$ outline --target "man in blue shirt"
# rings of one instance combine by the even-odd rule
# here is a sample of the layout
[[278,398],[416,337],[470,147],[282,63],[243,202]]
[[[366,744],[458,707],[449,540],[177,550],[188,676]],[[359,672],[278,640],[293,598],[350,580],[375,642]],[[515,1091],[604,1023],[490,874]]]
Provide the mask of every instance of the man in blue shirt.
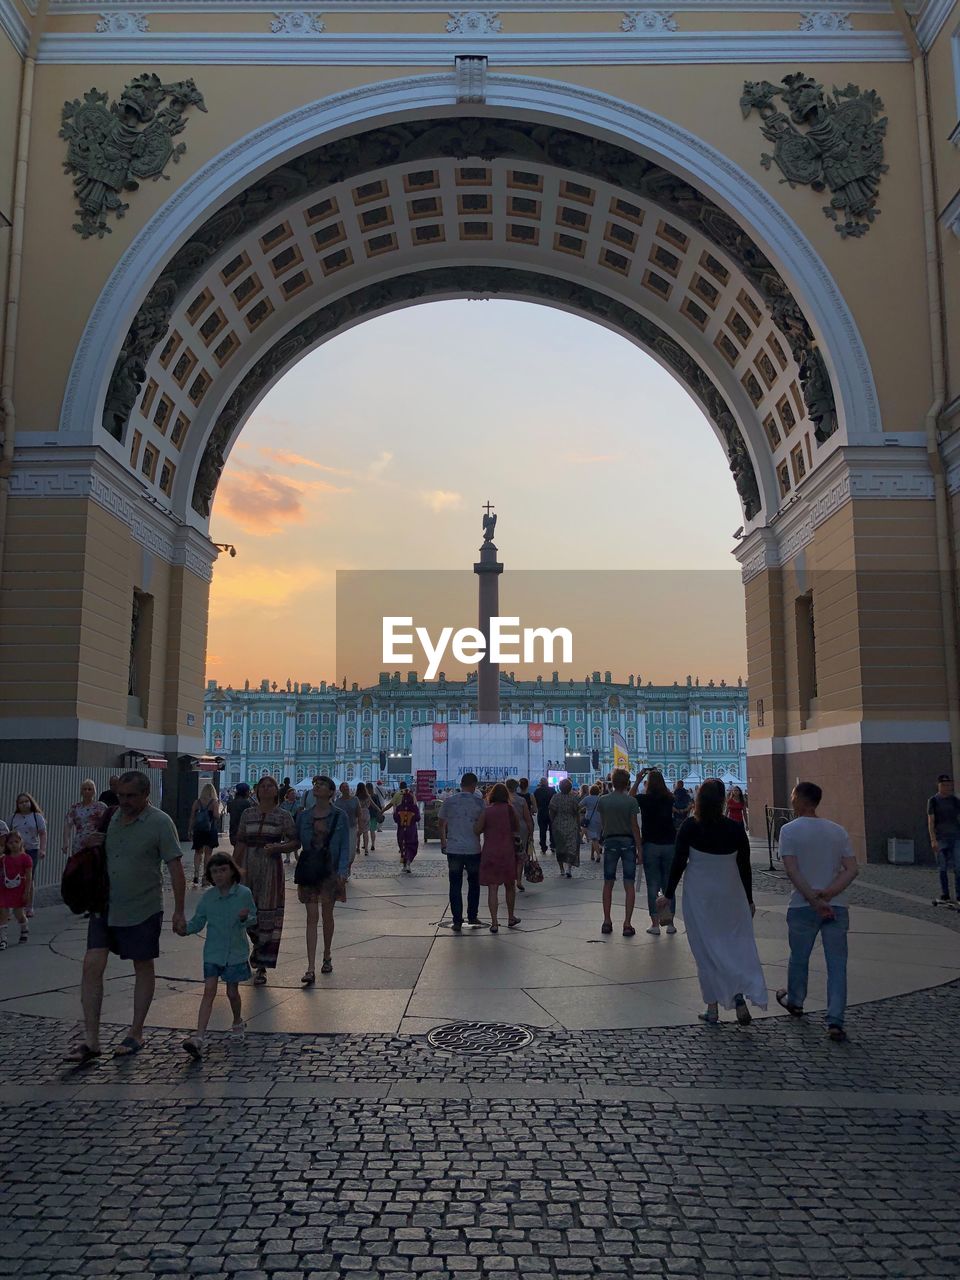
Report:
[[313,778],[312,804],[300,812],[296,819],[297,836],[301,846],[295,876],[299,901],[306,906],[307,920],[306,931],[307,969],[301,980],[304,986],[311,986],[315,981],[318,917],[322,915],[323,947],[321,974],[329,974],[333,970],[331,952],[334,929],[334,903],[346,901],[346,884],[349,877],[352,844],[348,814],[333,804],[335,784],[327,775],[318,775]]
[[473,772],[467,772],[462,777],[460,791],[444,798],[439,811],[439,826],[441,850],[448,858],[449,896],[454,932],[461,933],[463,921],[462,883],[465,870],[467,875],[467,923],[473,927],[480,927],[478,916],[480,893],[479,873],[480,855],[480,838],[474,830],[474,824],[483,812],[483,800],[477,793],[478,778]]

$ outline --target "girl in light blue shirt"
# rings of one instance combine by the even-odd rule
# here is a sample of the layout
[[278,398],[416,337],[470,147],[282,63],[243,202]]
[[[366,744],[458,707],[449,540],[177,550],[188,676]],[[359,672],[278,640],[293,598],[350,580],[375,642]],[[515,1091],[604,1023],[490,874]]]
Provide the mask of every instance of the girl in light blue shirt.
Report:
[[244,1030],[239,984],[251,978],[249,961],[250,945],[247,930],[257,919],[256,906],[250,889],[241,883],[241,872],[232,858],[224,853],[215,853],[207,864],[205,877],[212,887],[204,893],[191,920],[180,931],[184,936],[206,930],[203,954],[204,990],[198,1014],[197,1031],[183,1042],[183,1048],[195,1060],[201,1060],[205,1047],[205,1034],[221,978],[225,981],[227,995],[233,1015],[232,1034],[242,1038]]

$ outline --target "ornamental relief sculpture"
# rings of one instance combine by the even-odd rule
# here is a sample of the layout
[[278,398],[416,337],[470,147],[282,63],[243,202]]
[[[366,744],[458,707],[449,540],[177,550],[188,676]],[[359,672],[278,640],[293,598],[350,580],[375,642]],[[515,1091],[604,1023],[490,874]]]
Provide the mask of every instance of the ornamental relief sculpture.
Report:
[[[841,89],[834,87],[831,94],[811,78],[800,72],[785,76],[779,86],[766,81],[745,83],[740,102],[744,120],[756,109],[760,115],[762,135],[775,146],[772,154],[762,153],[761,164],[768,169],[775,162],[791,187],[803,183],[819,193],[829,189],[832,198],[822,211],[835,225],[842,238],[864,236],[880,210],[876,207],[881,175],[889,169],[883,161],[883,144],[887,123],[882,102],[874,90],[862,91],[852,83]],[[775,103],[778,96],[788,109],[788,115]]]
[[818,440],[826,440],[838,427],[832,386],[809,323],[780,273],[737,221],[682,178],[628,149],[559,128],[538,123],[462,117],[428,121],[411,121],[340,139],[293,159],[259,179],[215,212],[169,260],[141,307],[125,339],[112,376],[102,426],[118,440],[138,399],[151,353],[163,337],[176,306],[216,256],[257,227],[271,212],[335,184],[394,164],[421,164],[444,157],[460,160],[508,158],[555,166],[606,182],[653,203],[690,224],[731,259],[762,298],[774,324],[780,329],[800,369],[801,391]]
[[314,312],[270,348],[246,374],[225,405],[210,434],[195,480],[191,506],[204,518],[210,515],[212,502],[230,444],[262,390],[318,341],[356,320],[395,305],[435,295],[464,292],[474,297],[502,293],[571,307],[622,331],[662,358],[688,387],[717,427],[724,442],[731,471],[747,521],[761,512],[761,498],[755,471],[738,424],[721,392],[697,362],[679,343],[647,317],[603,293],[559,278],[525,270],[497,267],[439,268],[393,278],[358,290]]
[[185,112],[191,105],[206,113],[204,101],[193,80],[165,84],[153,73],[144,73],[127,83],[118,101],[108,105],[109,95],[92,87],[81,99],[63,104],[59,136],[69,141],[64,171],[73,175],[79,221],[73,227],[84,239],[109,234],[108,215],[122,217],[130,206],[121,200],[121,193],[137,191],[141,180],[167,178],[164,170],[170,161],[177,163],[186,150],[185,142],[174,144],[173,139],[186,128]]

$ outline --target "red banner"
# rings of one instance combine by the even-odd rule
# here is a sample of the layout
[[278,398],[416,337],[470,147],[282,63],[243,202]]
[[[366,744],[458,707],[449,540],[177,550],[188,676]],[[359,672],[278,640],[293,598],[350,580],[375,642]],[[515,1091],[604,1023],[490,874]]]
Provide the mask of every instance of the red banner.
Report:
[[528,726],[528,740],[532,742],[543,742],[543,729],[544,727],[542,723],[530,723]]
[[446,724],[438,723],[433,724],[433,742],[439,744],[446,743],[448,739],[448,728]]

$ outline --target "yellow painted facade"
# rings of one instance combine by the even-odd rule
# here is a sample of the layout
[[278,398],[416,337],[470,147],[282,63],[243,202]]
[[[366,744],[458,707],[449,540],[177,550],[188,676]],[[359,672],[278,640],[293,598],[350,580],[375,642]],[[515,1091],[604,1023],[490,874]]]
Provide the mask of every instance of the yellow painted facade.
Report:
[[[797,772],[838,773],[846,783],[838,814],[870,857],[901,820],[878,794],[891,763],[907,752],[916,765],[917,797],[940,768],[960,767],[955,604],[960,506],[960,190],[960,2],[922,0],[905,16],[899,0],[766,6],[722,0],[652,4],[632,32],[623,12],[572,3],[532,10],[521,0],[466,16],[474,25],[457,32],[452,13],[402,2],[381,13],[349,0],[322,14],[322,30],[271,31],[276,13],[185,2],[174,12],[142,5],[48,0],[34,15],[17,0],[0,0],[0,275],[15,333],[4,349],[6,459],[0,466],[0,730],[9,758],[112,761],[125,746],[175,755],[199,749],[211,547],[202,494],[243,425],[232,399],[283,335],[306,328],[305,351],[337,330],[310,330],[311,317],[362,298],[361,315],[401,304],[396,282],[445,269],[511,269],[524,297],[547,277],[567,280],[575,309],[590,310],[643,345],[640,315],[667,335],[657,352],[668,365],[689,352],[730,410],[715,430],[740,430],[760,494],[736,554],[744,569],[751,714],[751,800],[782,803]],[[104,428],[118,353],[152,286],[212,215],[303,154],[365,134],[466,117],[498,128],[562,130],[655,163],[747,234],[802,314],[828,372],[839,428],[818,440],[802,368],[737,246],[710,240],[712,222],[637,196],[610,170],[525,153],[477,156],[425,152],[412,162],[386,144],[345,177],[278,195],[180,281],[163,336],[146,349],[137,403]],[[824,85],[874,90],[888,120],[876,218],[865,235],[843,239],[822,210],[831,193],[786,183],[777,165],[763,166],[759,115],[739,111],[745,81],[779,81],[799,69]],[[167,82],[194,79],[207,108],[186,110],[182,159],[125,197],[131,207],[103,238],[80,239],[60,131],[62,105],[95,87],[114,98],[145,69]],[[471,165],[488,192],[489,246],[463,222],[463,165]],[[411,183],[432,172],[438,220],[433,240],[419,232]],[[30,121],[25,214],[17,225],[13,193],[21,113]],[[365,224],[363,189],[382,193],[385,234]],[[17,626],[16,603],[30,583],[30,623]],[[589,214],[568,222],[571,183]],[[540,183],[518,198],[517,169]],[[131,606],[143,609],[131,659]],[[22,276],[16,285],[16,237],[22,236]]]

